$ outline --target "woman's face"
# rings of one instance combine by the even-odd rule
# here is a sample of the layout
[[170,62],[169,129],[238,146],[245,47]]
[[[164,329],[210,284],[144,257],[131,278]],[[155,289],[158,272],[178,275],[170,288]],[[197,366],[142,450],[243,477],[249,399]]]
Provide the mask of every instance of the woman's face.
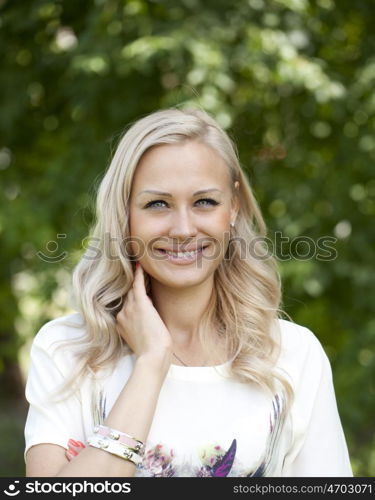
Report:
[[232,195],[228,169],[223,159],[209,147],[193,140],[181,143],[155,146],[146,152],[139,163],[134,176],[130,200],[130,233],[133,251],[143,268],[152,278],[169,287],[180,288],[198,285],[212,276],[224,257],[229,241],[230,222],[235,220],[238,209],[237,201],[231,204]]

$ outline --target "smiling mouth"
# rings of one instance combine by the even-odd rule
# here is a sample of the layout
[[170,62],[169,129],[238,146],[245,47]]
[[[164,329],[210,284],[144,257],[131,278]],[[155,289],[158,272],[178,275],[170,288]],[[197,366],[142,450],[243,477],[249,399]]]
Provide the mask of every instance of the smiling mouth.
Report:
[[202,253],[204,249],[208,247],[208,245],[205,246],[195,250],[179,252],[175,251],[169,251],[164,249],[158,248],[157,247],[156,251],[163,255],[167,255],[169,257],[173,259],[192,260],[193,260]]

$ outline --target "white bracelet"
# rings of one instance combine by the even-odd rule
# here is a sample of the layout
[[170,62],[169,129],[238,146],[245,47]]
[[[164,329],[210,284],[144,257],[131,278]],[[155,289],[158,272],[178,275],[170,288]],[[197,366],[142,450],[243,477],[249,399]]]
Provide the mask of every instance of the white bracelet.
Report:
[[142,457],[127,446],[123,444],[106,438],[98,435],[94,435],[88,438],[88,444],[96,448],[101,449],[119,457],[129,461],[137,465],[142,464]]
[[99,435],[103,437],[107,437],[109,439],[120,442],[124,445],[129,447],[133,450],[142,455],[144,451],[144,443],[141,441],[121,431],[116,430],[104,425],[96,425],[93,430],[94,434]]

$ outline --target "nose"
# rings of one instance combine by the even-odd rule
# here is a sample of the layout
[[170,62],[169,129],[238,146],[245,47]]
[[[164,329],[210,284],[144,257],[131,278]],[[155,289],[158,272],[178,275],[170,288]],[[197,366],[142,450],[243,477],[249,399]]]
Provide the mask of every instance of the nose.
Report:
[[196,236],[197,232],[196,225],[194,221],[194,215],[190,214],[188,210],[183,209],[174,213],[172,217],[172,220],[169,232],[169,236],[174,238],[183,240],[187,238]]

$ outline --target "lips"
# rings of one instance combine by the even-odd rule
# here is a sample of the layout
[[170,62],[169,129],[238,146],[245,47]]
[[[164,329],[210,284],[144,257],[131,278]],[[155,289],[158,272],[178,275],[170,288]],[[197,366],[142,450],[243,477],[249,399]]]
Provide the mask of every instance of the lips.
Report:
[[204,245],[206,246],[191,248],[187,248],[176,250],[172,250],[165,248],[158,248],[155,250],[161,251],[161,252],[173,255],[193,254],[203,250],[203,249],[207,248],[208,245]]
[[182,251],[172,250],[167,249],[169,248],[154,247],[154,252],[161,256],[161,260],[180,266],[190,265],[195,262],[198,262],[203,257],[203,253],[206,248],[211,245],[208,244],[197,247],[196,245],[193,249],[191,246],[189,252],[186,248]]

